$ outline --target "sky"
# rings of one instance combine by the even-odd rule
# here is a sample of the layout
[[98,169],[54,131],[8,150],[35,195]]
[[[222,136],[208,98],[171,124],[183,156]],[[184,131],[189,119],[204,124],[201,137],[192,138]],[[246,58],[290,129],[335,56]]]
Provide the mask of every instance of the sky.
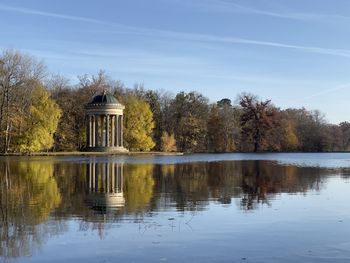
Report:
[[274,104],[282,109],[290,107],[304,107],[310,110],[317,109],[326,114],[326,119],[333,124],[350,120],[350,1],[346,0],[167,0],[64,0],[57,1],[38,0],[0,0],[0,49],[13,48],[32,55],[45,62],[50,72],[63,75],[70,79],[72,85],[77,83],[77,75],[96,74],[101,69],[116,80],[120,80],[130,87],[137,83],[141,83],[148,89],[169,91],[175,94],[180,91],[188,92],[193,90],[203,93],[212,103],[225,97],[235,101],[239,93],[246,92],[256,94],[262,99],[271,99]]

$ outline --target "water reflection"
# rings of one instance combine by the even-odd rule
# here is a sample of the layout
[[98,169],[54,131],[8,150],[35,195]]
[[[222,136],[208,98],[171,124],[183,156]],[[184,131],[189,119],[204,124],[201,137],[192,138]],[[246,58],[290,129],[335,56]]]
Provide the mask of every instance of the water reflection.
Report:
[[1,243],[0,250],[0,255],[4,257],[18,257],[31,255],[32,247],[39,246],[49,237],[49,232],[60,232],[61,226],[59,222],[55,223],[56,227],[54,231],[46,231],[53,226],[47,224],[46,220],[48,219],[50,212],[59,206],[61,202],[61,195],[56,181],[53,175],[53,165],[50,163],[34,162],[0,162],[0,202],[1,218],[0,239]]
[[94,210],[105,214],[108,210],[117,210],[125,206],[125,200],[123,192],[123,164],[115,163],[98,163],[93,161],[88,164],[87,171],[87,179],[88,189],[86,201],[89,206]]
[[258,204],[269,204],[270,200],[274,199],[274,196],[281,193],[305,193],[310,190],[319,190],[322,184],[321,175],[329,175],[329,171],[326,169],[322,169],[311,167],[283,166],[267,161],[250,161],[242,165],[241,174],[241,183],[240,187],[242,192],[241,199],[241,207],[248,210],[255,209]]
[[[59,162],[54,159],[17,161],[13,159],[1,160],[0,165],[1,238],[0,254],[4,259],[31,255],[33,251],[42,246],[50,236],[68,231],[65,223],[72,218],[79,218],[82,232],[88,229],[97,229],[102,233],[106,223],[122,222],[123,219],[135,219],[145,217],[152,211],[196,211],[208,209],[211,202],[232,206],[231,209],[246,210],[258,209],[262,205],[266,204],[270,205],[275,196],[284,193],[292,194],[299,193],[306,194],[311,190],[317,191],[321,189],[327,177],[342,171],[311,167],[283,166],[271,161],[235,161],[169,164],[122,164],[113,159],[100,161],[95,158],[90,158],[82,163],[70,162]],[[349,172],[344,172],[343,177],[347,176]]]

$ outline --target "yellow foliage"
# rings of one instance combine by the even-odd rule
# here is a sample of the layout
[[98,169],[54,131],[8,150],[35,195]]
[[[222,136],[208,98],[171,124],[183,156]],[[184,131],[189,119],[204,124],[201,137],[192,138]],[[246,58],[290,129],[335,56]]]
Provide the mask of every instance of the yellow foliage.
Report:
[[161,139],[161,151],[166,152],[176,152],[177,150],[176,144],[176,140],[173,134],[169,135],[167,132],[163,132]]
[[293,123],[290,122],[286,125],[285,130],[285,139],[284,137],[285,145],[285,149],[290,150],[297,150],[299,146],[299,141],[297,136],[295,132],[295,129]]
[[153,195],[153,190],[155,182],[153,178],[153,174],[154,164],[139,164],[135,165],[130,165],[124,166],[124,185],[125,183],[124,192],[128,210],[134,212],[138,212],[143,211],[146,205],[148,205]]
[[5,161],[0,163],[0,205],[2,213],[2,224],[0,228],[0,255],[4,258],[11,257],[28,256],[32,254],[31,250],[42,243],[45,236],[49,235],[49,232],[44,232],[45,222],[48,218],[51,212],[61,204],[61,195],[55,177],[53,176],[54,168],[52,162],[42,162],[21,160],[17,161]]
[[50,97],[49,93],[42,86],[38,85],[34,89],[32,95],[32,103],[29,109],[28,115],[25,118],[24,130],[19,137],[17,147],[19,152],[33,152],[50,149],[53,145],[54,141],[53,136],[55,131],[56,131],[61,113],[61,111],[58,106]]
[[[1,192],[0,196],[7,196],[7,200],[11,200],[5,204],[9,209],[7,210],[9,213],[8,217],[12,220],[14,224],[23,220],[30,225],[39,224],[47,220],[50,212],[54,209],[58,207],[61,201],[61,197],[56,180],[53,176],[54,170],[53,163],[41,162],[25,162],[17,162],[5,169],[0,177]],[[9,181],[6,185],[2,183],[6,181],[7,176]]]
[[125,142],[127,147],[131,150],[149,151],[156,145],[152,138],[152,132],[155,126],[153,119],[153,115],[151,110],[149,104],[142,100],[134,96],[130,96],[127,101],[125,106],[126,106],[124,113],[125,118],[124,135]]
[[19,163],[19,173],[24,175],[28,184],[27,188],[28,187],[31,194],[27,201],[28,202],[28,206],[31,210],[31,216],[33,217],[33,221],[37,224],[43,222],[48,218],[49,214],[53,209],[58,207],[61,201],[61,198],[57,183],[53,175],[54,170],[52,163],[28,162],[24,163]]

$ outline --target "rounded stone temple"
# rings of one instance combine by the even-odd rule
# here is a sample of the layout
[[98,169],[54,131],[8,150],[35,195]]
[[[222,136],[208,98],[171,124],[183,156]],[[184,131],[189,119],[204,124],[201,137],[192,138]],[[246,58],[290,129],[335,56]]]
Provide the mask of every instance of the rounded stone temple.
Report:
[[91,102],[85,105],[85,110],[87,122],[86,132],[87,136],[86,148],[85,149],[86,151],[107,152],[123,152],[128,151],[123,146],[123,111],[125,107],[113,96],[105,91],[101,94],[94,97]]

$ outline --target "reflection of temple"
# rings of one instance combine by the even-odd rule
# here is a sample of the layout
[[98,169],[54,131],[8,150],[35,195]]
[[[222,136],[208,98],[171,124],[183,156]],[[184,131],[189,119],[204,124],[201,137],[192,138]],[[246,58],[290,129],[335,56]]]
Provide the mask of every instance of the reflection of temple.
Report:
[[125,201],[123,193],[123,164],[117,163],[105,163],[91,162],[88,164],[87,175],[87,184],[88,192],[86,201],[90,207],[94,210],[104,213],[108,210],[117,210],[125,205]]

